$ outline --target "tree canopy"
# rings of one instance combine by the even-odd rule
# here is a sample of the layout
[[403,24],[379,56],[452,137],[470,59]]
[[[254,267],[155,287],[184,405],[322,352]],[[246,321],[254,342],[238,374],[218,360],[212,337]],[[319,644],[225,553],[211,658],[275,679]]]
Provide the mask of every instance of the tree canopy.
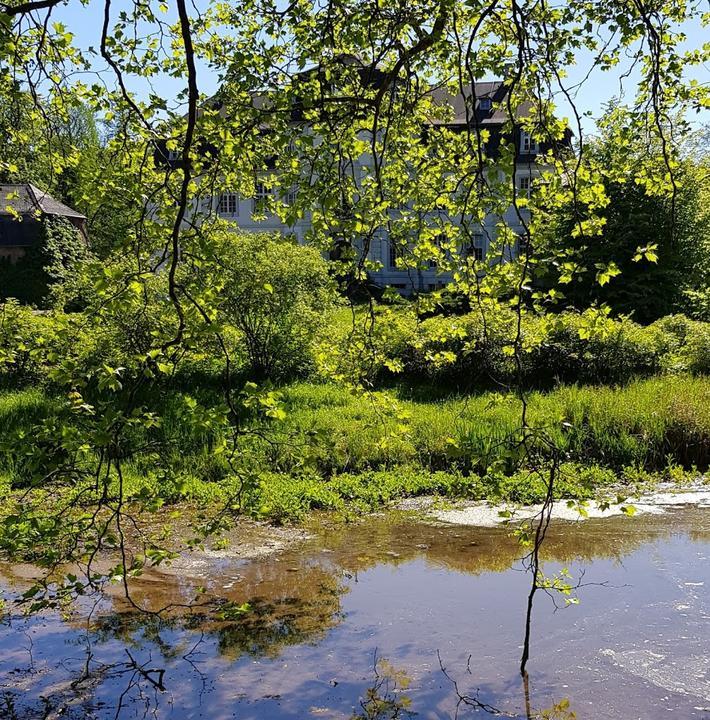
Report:
[[[522,377],[527,348],[522,318],[565,304],[563,278],[541,289],[532,283],[547,263],[565,266],[567,247],[548,254],[538,252],[561,207],[567,209],[575,242],[592,248],[608,229],[623,226],[607,209],[624,217],[626,193],[643,194],[651,222],[675,223],[678,200],[687,179],[678,148],[688,129],[682,114],[708,108],[708,88],[687,80],[687,69],[707,61],[707,49],[682,49],[682,25],[707,20],[691,0],[573,0],[557,6],[542,0],[402,0],[325,2],[254,0],[213,3],[201,11],[181,0],[94,4],[70,1],[77,15],[97,30],[90,47],[78,47],[72,28],[55,19],[66,0],[0,0],[0,122],[7,140],[0,151],[0,175],[40,172],[50,186],[74,177],[67,190],[90,216],[120,209],[121,217],[108,219],[85,308],[58,328],[67,352],[42,354],[64,399],[63,427],[49,420],[30,438],[18,438],[28,456],[25,504],[5,522],[3,533],[49,566],[75,561],[87,568],[86,577],[29,595],[38,605],[114,578],[122,579],[166,555],[153,546],[129,559],[126,547],[122,463],[135,433],[160,426],[159,388],[172,381],[186,359],[212,348],[220,364],[225,406],[211,413],[195,400],[183,420],[201,430],[213,423],[229,429],[224,451],[235,474],[249,478],[238,457],[247,432],[244,415],[276,417],[274,392],[232,386],[230,349],[219,318],[223,299],[200,270],[210,267],[220,240],[212,232],[213,196],[227,190],[251,198],[263,187],[256,213],[276,213],[288,224],[307,214],[311,222],[307,242],[337,258],[337,277],[361,279],[382,261],[369,252],[384,232],[397,243],[402,267],[433,265],[452,274],[454,287],[484,319],[504,305],[516,315],[502,346]],[[575,84],[567,80],[567,68],[584,52],[603,70],[630,63],[638,80],[622,128],[610,124],[608,142],[590,146],[574,103]],[[506,117],[497,143],[478,113],[475,80],[503,78],[507,90],[494,109]],[[542,148],[531,187],[522,192],[513,172],[525,137]],[[541,442],[553,447],[542,426],[532,427],[521,388],[521,422],[510,455]],[[488,216],[496,220],[486,261],[464,251]],[[645,232],[613,240],[632,253],[631,262],[653,263],[654,241],[632,247]],[[92,568],[99,547],[119,548],[122,562],[106,574]],[[620,149],[627,137],[643,137],[655,150],[652,161]],[[595,281],[605,287],[621,265],[593,257]],[[200,92],[201,67],[218,74],[220,90],[211,98]],[[106,341],[88,352],[75,335],[88,327]],[[94,161],[95,136],[89,117],[110,128]],[[160,91],[166,79],[179,80],[183,88],[173,97]],[[559,462],[538,471],[553,482]],[[114,328],[126,329],[119,343],[111,341]],[[372,350],[368,332],[363,332],[363,353]],[[44,502],[49,492],[56,502],[48,513]],[[377,317],[370,312],[365,323],[370,331]],[[462,126],[453,122],[456,111],[467,120]],[[464,98],[457,111],[447,99]],[[207,534],[216,521],[200,526]]]

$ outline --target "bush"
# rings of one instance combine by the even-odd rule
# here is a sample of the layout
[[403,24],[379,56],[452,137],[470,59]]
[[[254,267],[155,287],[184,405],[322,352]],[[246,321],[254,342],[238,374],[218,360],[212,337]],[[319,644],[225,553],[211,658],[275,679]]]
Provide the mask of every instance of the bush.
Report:
[[535,344],[526,358],[526,373],[532,382],[535,378],[556,382],[609,383],[627,382],[634,377],[652,375],[660,369],[661,357],[658,333],[637,324],[626,318],[614,320],[588,312],[580,314],[566,313],[541,320],[533,319],[527,325],[545,323],[542,339]]
[[513,359],[505,350],[515,336],[513,314],[500,309],[491,309],[486,316],[485,323],[479,312],[473,312],[457,317],[433,317],[423,321],[419,327],[417,336],[410,341],[404,365],[406,373],[425,380],[433,380],[466,388],[488,385],[492,379],[503,380],[511,377],[515,371]]
[[682,315],[672,315],[658,320],[649,327],[649,331],[655,331],[657,339],[661,347],[662,362],[664,369],[674,372],[690,372],[695,374],[710,373],[710,323],[691,320]]
[[342,308],[336,312],[318,334],[315,353],[319,375],[327,381],[344,379],[372,387],[401,372],[404,368],[403,362],[412,339],[416,333],[417,321],[416,315],[409,306],[401,307],[373,306],[362,305]]
[[325,261],[315,249],[302,246],[278,235],[252,234],[215,228],[211,238],[213,246],[210,261],[198,269],[205,286],[221,290],[220,310],[226,322],[233,324],[242,335],[251,371],[258,379],[283,379],[306,374],[313,366],[312,344],[317,330],[322,327],[335,301],[335,290]]
[[[417,383],[467,390],[517,382],[517,368],[512,352],[517,330],[515,313],[503,307],[487,309],[485,321],[477,311],[460,316],[434,316],[418,322],[412,307],[375,309],[372,330],[367,324],[364,311],[350,323],[349,333],[339,332],[339,339],[331,341],[327,351],[338,356],[341,364],[331,363],[330,377],[337,377],[331,367],[338,367],[348,377],[362,375],[373,385],[402,377],[410,385]],[[547,387],[559,383],[626,383],[635,378],[651,376],[660,371],[702,373],[710,372],[710,324],[690,320],[682,316],[671,316],[644,327],[625,317],[612,320],[604,310],[588,310],[581,314],[571,312],[548,316],[524,315],[522,326],[523,381],[529,387]]]
[[47,360],[50,353],[60,353],[67,344],[62,332],[66,327],[65,318],[51,313],[41,313],[18,303],[15,299],[0,304],[0,386],[17,387],[31,383],[37,384],[45,381]]

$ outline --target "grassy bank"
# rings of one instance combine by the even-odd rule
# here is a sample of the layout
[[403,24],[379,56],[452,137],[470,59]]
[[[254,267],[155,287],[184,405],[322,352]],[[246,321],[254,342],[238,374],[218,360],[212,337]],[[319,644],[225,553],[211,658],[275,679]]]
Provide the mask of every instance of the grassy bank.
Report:
[[[340,386],[302,383],[288,386],[278,391],[286,419],[272,422],[267,437],[251,432],[241,439],[237,465],[230,465],[220,451],[220,433],[211,430],[201,434],[180,421],[191,399],[184,393],[173,393],[165,400],[163,423],[133,443],[139,449],[124,456],[125,486],[129,493],[173,503],[185,498],[202,503],[225,501],[252,515],[282,520],[296,518],[312,508],[370,510],[400,497],[434,493],[449,497],[500,498],[524,503],[541,499],[545,482],[529,470],[516,449],[520,423],[520,402],[513,396],[490,393],[426,402],[412,400],[393,390],[360,395]],[[623,387],[570,386],[529,395],[529,422],[554,441],[566,460],[557,495],[578,498],[592,497],[598,490],[618,485],[634,485],[661,474],[682,475],[682,471],[706,470],[710,461],[710,379],[704,377],[668,376],[637,381]],[[7,392],[0,396],[0,422],[6,431],[0,468],[5,486],[26,487],[37,473],[15,449],[22,444],[13,441],[36,433],[37,424],[59,412],[60,403],[35,389]],[[544,444],[533,445],[533,461],[544,460],[549,451]],[[216,410],[219,406],[219,395],[210,398]]]

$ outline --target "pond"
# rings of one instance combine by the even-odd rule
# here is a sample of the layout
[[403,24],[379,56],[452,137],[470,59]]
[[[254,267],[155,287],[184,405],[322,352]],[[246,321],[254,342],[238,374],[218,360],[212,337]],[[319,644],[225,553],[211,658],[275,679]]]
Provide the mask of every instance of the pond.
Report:
[[[567,567],[579,603],[566,606],[562,595],[536,594],[528,688],[524,687],[519,670],[529,576],[520,565],[521,548],[504,528],[432,524],[396,513],[326,528],[278,553],[246,561],[223,555],[198,559],[161,573],[149,573],[134,583],[134,597],[144,608],[157,609],[171,602],[190,602],[195,596],[224,598],[221,614],[198,608],[160,618],[133,610],[119,596],[70,614],[47,613],[30,619],[14,613],[0,628],[0,718],[187,718],[301,720],[305,718],[402,718],[527,717],[616,719],[710,718],[710,562],[710,510],[686,506],[651,515],[589,519],[583,522],[554,521],[545,545],[545,573],[550,577]],[[0,566],[4,594],[19,593],[27,584],[28,568]]]

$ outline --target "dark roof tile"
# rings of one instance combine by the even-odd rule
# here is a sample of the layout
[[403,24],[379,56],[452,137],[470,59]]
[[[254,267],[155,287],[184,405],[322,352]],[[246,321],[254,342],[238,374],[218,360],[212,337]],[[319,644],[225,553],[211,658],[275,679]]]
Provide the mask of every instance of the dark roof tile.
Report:
[[85,216],[53,198],[47,193],[28,183],[21,184],[0,184],[0,215],[12,215],[7,206],[12,208],[15,212],[24,215],[35,213],[74,218],[85,219]]

